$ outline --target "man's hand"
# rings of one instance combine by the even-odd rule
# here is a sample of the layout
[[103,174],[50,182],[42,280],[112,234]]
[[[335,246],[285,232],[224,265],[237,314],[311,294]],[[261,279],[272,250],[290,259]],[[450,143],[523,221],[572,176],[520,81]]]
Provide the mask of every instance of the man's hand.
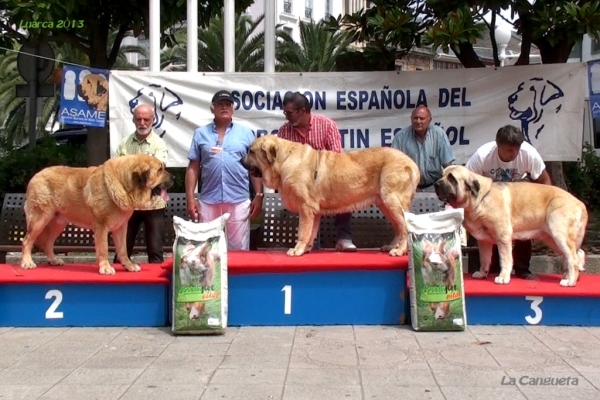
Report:
[[187,210],[190,217],[191,217],[194,222],[200,222],[200,206],[197,200],[193,199],[192,201],[188,201],[187,204]]
[[262,211],[262,206],[263,196],[258,196],[257,194],[251,202],[250,207],[250,218],[252,219],[258,216]]

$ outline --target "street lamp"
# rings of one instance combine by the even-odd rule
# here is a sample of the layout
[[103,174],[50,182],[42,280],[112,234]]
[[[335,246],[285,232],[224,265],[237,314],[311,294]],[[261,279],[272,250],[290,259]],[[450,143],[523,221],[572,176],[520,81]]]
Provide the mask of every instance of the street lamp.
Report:
[[507,56],[506,49],[510,40],[512,36],[512,31],[510,26],[504,24],[502,25],[498,25],[495,30],[494,33],[499,52],[498,57],[500,62],[500,66],[503,67],[504,65],[505,59],[514,57],[515,55]]

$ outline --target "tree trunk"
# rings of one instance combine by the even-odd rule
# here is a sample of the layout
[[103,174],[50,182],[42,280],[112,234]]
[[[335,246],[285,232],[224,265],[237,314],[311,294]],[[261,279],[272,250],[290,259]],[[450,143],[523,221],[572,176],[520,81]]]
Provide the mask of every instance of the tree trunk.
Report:
[[546,166],[546,169],[550,176],[552,181],[552,184],[565,190],[568,190],[564,175],[563,168],[563,163],[558,161],[553,162],[545,162]]
[[[90,51],[88,55],[90,60],[90,67],[95,68],[108,69],[111,67],[107,55],[107,50],[108,34],[111,21],[107,21],[102,18],[94,23],[95,27],[91,27],[90,44]],[[88,166],[96,166],[102,164],[109,158],[109,143],[108,126],[100,128],[88,128],[88,136],[86,145]],[[107,122],[109,117],[108,109],[107,111]]]
[[465,68],[481,68],[486,66],[481,60],[475,51],[472,44],[467,42],[459,43],[459,46],[451,46],[452,49],[461,63]]

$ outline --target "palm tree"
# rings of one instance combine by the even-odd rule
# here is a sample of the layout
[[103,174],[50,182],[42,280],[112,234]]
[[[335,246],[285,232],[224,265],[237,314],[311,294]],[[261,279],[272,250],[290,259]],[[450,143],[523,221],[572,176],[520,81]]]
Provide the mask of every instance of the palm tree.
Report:
[[[264,68],[264,32],[256,32],[257,28],[264,19],[264,15],[259,16],[255,21],[249,14],[237,13],[235,21],[235,71],[240,72],[262,72]],[[224,71],[224,23],[222,15],[212,19],[207,27],[198,29],[198,70],[209,72]],[[161,52],[161,70],[177,71],[187,69],[187,36],[185,28],[180,28],[174,32],[175,45]]]
[[312,21],[307,23],[301,21],[299,26],[300,32],[300,44],[296,43],[290,35],[286,33],[278,33],[279,40],[276,50],[276,56],[278,63],[276,67],[278,71],[285,72],[293,72],[297,71],[310,72],[329,72],[334,71],[337,59],[341,55],[347,52],[352,40],[348,34],[342,31],[333,32],[327,29],[327,25],[323,21],[317,22]]

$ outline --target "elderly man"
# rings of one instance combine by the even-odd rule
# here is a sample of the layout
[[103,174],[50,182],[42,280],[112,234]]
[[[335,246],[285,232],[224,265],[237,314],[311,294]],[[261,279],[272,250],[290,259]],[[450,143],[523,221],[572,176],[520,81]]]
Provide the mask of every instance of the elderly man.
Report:
[[451,164],[455,161],[455,157],[447,136],[447,135],[441,127],[434,125],[430,125],[432,120],[431,114],[428,108],[423,105],[415,107],[411,115],[411,126],[405,128],[395,135],[391,147],[400,150],[409,156],[418,165],[421,175],[421,179],[418,187],[418,191],[434,191],[433,185],[442,175],[443,169]]
[[[189,162],[186,172],[185,185],[188,213],[193,220],[207,222],[215,219],[226,213],[231,215],[226,223],[228,246],[228,250],[249,250],[251,220],[262,212],[263,193],[262,178],[250,177],[248,172],[241,163],[255,137],[254,132],[248,127],[233,121],[234,108],[232,94],[224,89],[214,94],[211,103],[210,109],[214,116],[214,121],[195,130],[188,156]],[[199,200],[197,200],[194,192],[201,173],[201,186]],[[256,195],[250,201],[250,182],[250,178]]]
[[[127,235],[127,254],[131,257],[136,237],[142,223],[144,224],[146,240],[146,249],[149,263],[163,263],[163,238],[162,234],[164,229],[164,211],[167,204],[162,198],[154,195],[152,204],[145,210],[135,210],[128,222]],[[136,131],[123,140],[116,151],[117,156],[140,154],[152,155],[164,163],[167,163],[168,151],[165,141],[152,131],[154,119],[154,110],[150,105],[142,104],[135,108],[133,112],[133,120]]]

